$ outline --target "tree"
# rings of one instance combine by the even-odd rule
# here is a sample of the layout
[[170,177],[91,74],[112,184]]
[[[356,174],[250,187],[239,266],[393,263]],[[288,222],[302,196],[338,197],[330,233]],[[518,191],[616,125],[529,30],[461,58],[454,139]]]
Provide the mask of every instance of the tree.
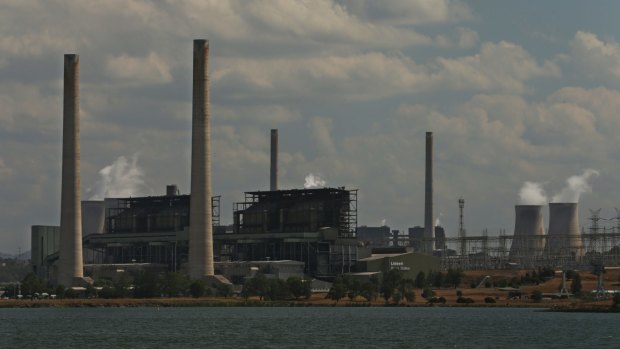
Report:
[[398,291],[404,299],[408,302],[413,302],[415,299],[415,294],[413,290],[414,285],[414,281],[410,279],[401,279],[398,286]]
[[574,273],[572,277],[571,289],[571,293],[572,293],[575,295],[580,295],[582,290],[581,279],[580,275],[578,273]]
[[258,296],[261,301],[263,300],[268,291],[267,280],[264,274],[258,273],[252,278],[246,280],[243,287],[242,291],[242,295],[246,300],[252,296]]
[[349,279],[348,282],[349,280],[347,287],[347,295],[351,302],[352,301],[360,294],[361,290],[361,285],[358,279]]
[[267,290],[267,295],[266,295],[268,299],[273,301],[280,300],[284,300],[290,297],[290,293],[287,282],[281,279],[269,279],[267,285],[268,285]]
[[205,283],[201,280],[194,280],[190,285],[190,293],[193,298],[199,298],[205,295]]
[[435,292],[430,288],[429,289],[428,287],[423,290],[422,297],[426,299],[429,299],[435,296]]
[[161,283],[159,278],[157,274],[150,272],[144,271],[139,273],[136,277],[134,281],[134,297],[139,298],[148,298],[159,297],[161,294]]
[[45,289],[45,284],[43,280],[38,277],[33,273],[28,273],[21,282],[21,288],[22,294],[29,295],[36,293],[42,293]]
[[161,289],[164,294],[168,297],[176,297],[183,294],[189,286],[189,280],[186,274],[184,274],[177,272],[168,272],[163,275]]
[[619,307],[620,305],[620,293],[616,292],[613,297],[613,302],[612,307],[615,308]]
[[377,285],[370,281],[368,281],[361,285],[361,288],[360,295],[364,298],[369,302],[376,299],[377,295]]
[[337,277],[334,281],[328,293],[327,298],[334,300],[338,303],[338,301],[344,297],[346,292],[346,288],[344,283],[341,277]]
[[436,287],[440,288],[442,286],[443,282],[443,274],[440,272],[436,272],[434,275],[433,285]]
[[425,283],[426,278],[425,277],[425,273],[421,271],[417,274],[417,275],[414,281],[414,284],[416,288],[422,289],[426,286]]
[[216,288],[216,292],[217,296],[227,298],[231,296],[232,296],[233,292],[232,286],[229,284],[223,283],[219,283]]
[[392,298],[395,290],[398,286],[402,278],[402,274],[399,270],[395,269],[391,269],[384,273],[380,289],[382,295],[386,303]]
[[304,297],[306,299],[310,298],[311,292],[311,284],[310,280],[304,280],[298,277],[290,277],[286,280],[290,293],[297,299]]
[[543,297],[542,292],[539,290],[534,290],[531,295],[531,297],[534,301],[534,302],[538,303],[542,301]]

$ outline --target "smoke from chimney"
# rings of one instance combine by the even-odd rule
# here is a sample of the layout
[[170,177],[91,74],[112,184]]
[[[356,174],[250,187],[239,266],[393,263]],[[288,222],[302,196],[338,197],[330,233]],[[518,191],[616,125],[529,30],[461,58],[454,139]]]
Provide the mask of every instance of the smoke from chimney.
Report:
[[581,194],[592,191],[592,188],[588,182],[589,179],[594,176],[598,176],[599,172],[593,169],[586,169],[581,175],[577,175],[569,177],[566,181],[566,186],[557,194],[552,197],[551,202],[570,202],[575,203],[579,201]]
[[312,173],[309,173],[305,178],[304,188],[307,189],[317,188],[326,186],[326,182],[320,175],[316,175]]
[[138,155],[134,154],[130,161],[124,156],[120,156],[111,164],[102,168],[99,172],[100,179],[96,183],[89,200],[102,200],[105,198],[125,197],[146,195],[149,191],[144,179],[144,171],[137,165]]

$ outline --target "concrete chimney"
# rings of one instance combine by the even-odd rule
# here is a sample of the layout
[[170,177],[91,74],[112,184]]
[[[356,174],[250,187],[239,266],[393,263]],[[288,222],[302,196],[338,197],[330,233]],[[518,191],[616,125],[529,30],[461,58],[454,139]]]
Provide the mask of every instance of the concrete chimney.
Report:
[[80,149],[79,136],[80,132],[79,123],[79,56],[75,54],[65,54],[64,59],[64,85],[63,108],[63,135],[62,158],[61,201],[60,234],[60,242],[57,284],[69,287],[76,285],[83,276],[82,233],[80,192]]
[[273,191],[278,190],[278,129],[271,129],[271,155],[270,178],[270,190]]
[[433,241],[435,237],[435,222],[433,210],[433,137],[432,132],[426,132],[426,152],[425,175],[425,214],[424,235],[423,252],[431,254],[433,251]]
[[212,222],[211,195],[211,164],[210,141],[210,128],[208,62],[209,45],[207,40],[194,40],[193,59],[193,89],[192,112],[192,140],[191,163],[190,229],[189,234],[189,276],[193,279],[200,279],[214,275]]

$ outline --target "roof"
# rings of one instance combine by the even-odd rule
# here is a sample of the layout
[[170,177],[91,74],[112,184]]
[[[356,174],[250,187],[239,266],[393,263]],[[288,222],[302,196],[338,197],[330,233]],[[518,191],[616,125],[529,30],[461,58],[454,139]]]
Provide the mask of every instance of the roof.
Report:
[[411,252],[405,252],[407,253],[403,253],[383,254],[373,254],[369,257],[364,258],[357,260],[360,261],[369,261],[381,259],[386,258],[391,258],[405,255],[412,254]]

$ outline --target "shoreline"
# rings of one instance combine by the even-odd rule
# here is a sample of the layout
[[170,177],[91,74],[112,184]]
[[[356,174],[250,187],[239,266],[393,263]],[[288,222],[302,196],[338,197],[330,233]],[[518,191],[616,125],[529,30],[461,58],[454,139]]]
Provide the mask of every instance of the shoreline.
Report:
[[539,303],[529,302],[507,302],[462,304],[458,303],[436,304],[431,304],[423,302],[418,302],[397,305],[385,303],[381,301],[365,302],[342,300],[336,303],[322,299],[275,301],[263,301],[252,299],[247,300],[238,298],[217,298],[213,297],[197,298],[178,298],[149,298],[139,299],[135,298],[109,299],[96,298],[88,299],[20,300],[0,300],[0,308],[101,308],[166,307],[435,307],[458,308],[537,308],[545,311],[560,312],[620,312],[620,308],[613,308],[606,304],[568,304],[543,302]]

